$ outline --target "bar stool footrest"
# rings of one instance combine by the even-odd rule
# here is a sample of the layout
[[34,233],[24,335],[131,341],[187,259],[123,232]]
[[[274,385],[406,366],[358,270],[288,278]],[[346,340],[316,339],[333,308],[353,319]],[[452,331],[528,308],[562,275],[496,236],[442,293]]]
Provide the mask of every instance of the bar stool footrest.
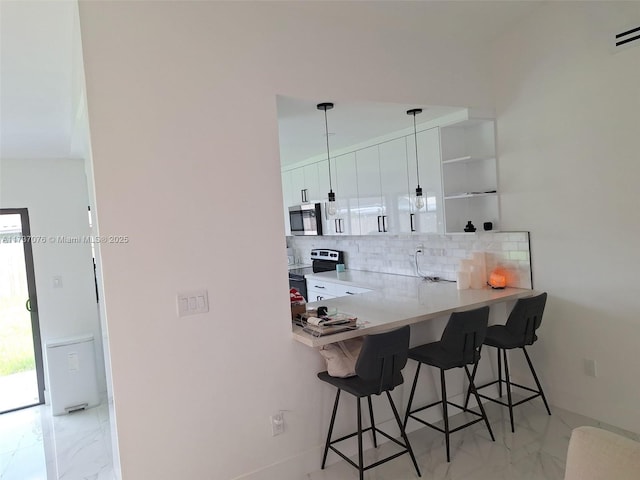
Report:
[[[363,466],[361,470],[365,471],[387,462],[407,453],[410,453],[408,446],[385,432],[375,427],[369,427],[362,430],[362,434],[372,430],[382,435],[404,449],[367,466]],[[358,431],[333,440],[329,444],[329,449],[336,453],[351,465],[357,469],[360,468],[358,464],[354,462],[342,452],[335,447],[334,444],[348,439],[358,435]]]

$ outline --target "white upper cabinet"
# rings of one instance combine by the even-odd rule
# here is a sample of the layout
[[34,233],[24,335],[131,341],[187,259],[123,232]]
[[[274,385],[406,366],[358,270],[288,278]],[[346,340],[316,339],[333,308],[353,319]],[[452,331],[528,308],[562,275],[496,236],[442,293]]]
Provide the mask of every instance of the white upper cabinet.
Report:
[[452,125],[441,127],[442,163],[442,171],[445,203],[446,232],[462,232],[470,220],[477,230],[482,230],[484,223],[491,222],[495,230],[499,222],[499,200],[497,188],[497,171],[495,141],[495,122],[491,119],[471,119]]
[[356,157],[355,153],[349,153],[333,158],[331,170],[332,174],[333,189],[335,193],[337,206],[337,212],[335,216],[328,217],[325,208],[324,215],[327,220],[328,225],[327,234],[334,235],[360,235],[359,206],[358,189],[356,167]]
[[[416,168],[416,149],[413,135],[406,137],[407,148],[410,196],[410,207],[412,215],[411,221],[412,231],[420,233],[444,233],[444,216],[440,143],[438,127],[417,132],[419,169]],[[418,172],[421,188],[422,186],[425,206],[418,211],[415,206],[415,192],[418,182]]]
[[305,177],[305,167],[300,167],[290,171],[291,185],[291,202],[289,206],[295,205],[299,205],[308,202],[307,197],[308,197],[307,192]]
[[317,162],[304,167],[305,184],[306,192],[306,200],[309,202],[320,202],[327,194],[327,192],[323,192],[320,188],[320,179],[319,168],[320,162]]
[[328,162],[325,160],[316,163],[318,180],[318,192],[315,197],[315,201],[324,203],[324,202],[328,201],[328,195],[330,188]]
[[386,211],[382,189],[380,171],[380,159],[378,145],[368,147],[355,152],[357,172],[358,201],[360,229],[360,234],[365,235],[383,233],[385,230],[385,223]]
[[379,144],[380,168],[379,172],[384,209],[382,223],[384,233],[411,233],[411,208],[408,169],[407,146],[405,137],[392,140]]
[[[344,149],[329,162],[315,157],[315,161],[283,171],[282,178],[285,218],[289,235],[288,206],[306,203],[321,202],[323,210],[323,231],[325,235],[369,235],[417,233],[461,233],[470,220],[477,230],[482,230],[485,223],[491,222],[493,230],[498,229],[500,221],[496,154],[495,121],[489,117],[473,118],[479,111],[461,110],[418,126],[416,135],[406,129],[371,139]],[[329,217],[326,210],[330,187],[336,195],[337,214]],[[419,183],[422,188],[425,206],[418,210],[415,205],[415,190]]]
[[[283,177],[288,177],[288,181],[283,179],[283,184],[287,183],[287,191],[283,191],[286,207],[307,203],[320,202],[327,196],[328,189],[323,191],[324,182],[321,179],[324,175],[328,183],[328,175],[323,168],[323,162],[318,162],[289,170],[283,173]],[[326,168],[326,160],[324,164]]]
[[283,200],[284,213],[285,233],[287,236],[291,235],[290,221],[288,208],[292,205],[292,188],[291,171],[284,171],[281,176],[282,180]]

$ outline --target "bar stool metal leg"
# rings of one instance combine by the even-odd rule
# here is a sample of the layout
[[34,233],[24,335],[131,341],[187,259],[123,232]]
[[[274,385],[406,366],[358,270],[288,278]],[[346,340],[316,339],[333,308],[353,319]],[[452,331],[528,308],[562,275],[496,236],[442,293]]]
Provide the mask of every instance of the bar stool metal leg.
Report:
[[363,480],[364,474],[363,452],[362,431],[362,423],[361,406],[360,397],[356,397],[357,405],[357,424],[358,432],[357,436],[358,444],[358,462],[359,476],[360,480]]
[[333,429],[340,396],[341,390],[337,389],[333,410],[326,442],[322,462],[321,469],[324,469],[329,448]]
[[547,411],[550,416],[551,412],[547,401],[536,373],[529,356],[527,351],[526,351],[525,347],[522,347],[522,351],[523,350],[530,369],[533,376],[539,392]]
[[501,361],[502,349],[498,348],[497,351],[498,376],[498,381],[499,397],[502,397],[503,393],[502,392],[502,385],[503,381],[502,376],[502,363]]
[[446,390],[445,373],[444,369],[440,369],[441,375],[441,388],[442,398],[443,414],[446,445],[447,462],[450,462],[450,436],[449,427],[448,410]]
[[[471,393],[471,389],[469,384],[469,388],[467,388],[466,397],[465,395],[464,409],[466,410],[468,407],[469,402]],[[473,369],[470,380],[470,384],[474,382],[477,371],[478,366],[478,362],[476,362]]]
[[508,404],[510,418],[511,428],[512,433],[515,433],[513,411],[513,405],[511,389],[510,376],[508,364],[507,352],[505,348],[501,351],[503,352],[505,372],[505,380],[507,388]]
[[[475,387],[473,376],[469,372],[466,366],[464,368],[466,374],[469,381],[469,389],[473,394],[477,402],[483,418],[491,437],[492,441],[495,441],[495,438],[489,423],[484,407],[482,403]],[[467,404],[465,404],[465,409],[467,408]]]
[[421,367],[421,363],[418,363],[409,399],[407,408],[403,425],[403,428],[406,429],[407,424],[410,414],[410,410],[415,392],[418,380],[420,369]]
[[374,447],[376,448],[378,447],[376,435],[375,424],[374,416],[373,411],[371,396],[367,396],[368,402],[368,404],[370,417],[371,427],[372,434]]
[[396,407],[388,390],[387,392],[387,396],[395,418],[401,433],[403,439],[408,450],[417,473],[418,477],[421,477],[421,473],[418,466],[416,459],[411,446],[407,437],[406,432],[399,415]]

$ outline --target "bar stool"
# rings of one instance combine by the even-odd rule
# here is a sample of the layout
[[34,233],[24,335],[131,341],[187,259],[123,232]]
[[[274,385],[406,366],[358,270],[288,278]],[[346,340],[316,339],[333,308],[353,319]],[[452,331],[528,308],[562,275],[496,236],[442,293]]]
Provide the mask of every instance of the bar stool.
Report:
[[[547,292],[535,296],[519,299],[510,314],[505,325],[496,325],[488,327],[486,336],[483,344],[497,348],[498,370],[498,379],[475,388],[478,390],[498,383],[499,397],[502,397],[502,383],[506,384],[507,398],[507,404],[500,400],[481,394],[477,394],[482,398],[508,407],[512,432],[515,432],[514,425],[513,408],[537,397],[541,397],[550,416],[551,412],[538,377],[525,347],[534,343],[537,339],[536,330],[540,327],[547,297]],[[507,350],[521,348],[524,354],[538,390],[512,382],[510,379]],[[535,394],[514,403],[512,397],[512,385]],[[469,399],[471,389],[468,389],[465,402],[465,407]],[[471,377],[475,378],[477,366],[476,366]],[[503,375],[502,360],[504,361],[504,380]]]
[[[366,336],[355,366],[356,376],[345,378],[332,377],[326,371],[318,373],[318,379],[337,387],[337,391],[323,456],[321,469],[324,469],[329,448],[359,470],[359,478],[362,480],[365,471],[407,453],[411,456],[417,475],[421,476],[416,460],[394,402],[389,392],[404,382],[401,371],[406,364],[409,345],[410,330],[409,325],[389,332]],[[331,441],[340,395],[343,390],[357,398],[357,431]],[[362,434],[368,430],[372,431],[374,447],[378,447],[375,433],[379,433],[404,448],[403,450],[364,467],[363,455]],[[374,421],[371,395],[379,395],[385,392],[400,431],[403,443],[377,428]],[[332,445],[357,435],[358,447],[358,464],[354,462]],[[362,397],[367,397],[371,422],[371,427],[362,429],[361,402]]]
[[[450,434],[484,420],[486,426],[493,441],[495,440],[484,409],[476,390],[467,365],[476,365],[480,357],[480,351],[484,340],[488,322],[489,307],[483,307],[473,310],[452,313],[440,341],[427,344],[413,348],[409,350],[409,358],[419,362],[414,379],[404,422],[405,429],[410,417],[421,423],[445,434],[447,459],[450,463]],[[440,368],[441,390],[441,400],[413,410],[411,408],[422,363]],[[446,392],[445,371],[454,368],[464,368],[471,390],[477,401],[480,413],[448,401]],[[427,422],[413,414],[441,404],[443,409],[444,429]],[[450,405],[479,417],[453,429],[449,428],[448,406]]]

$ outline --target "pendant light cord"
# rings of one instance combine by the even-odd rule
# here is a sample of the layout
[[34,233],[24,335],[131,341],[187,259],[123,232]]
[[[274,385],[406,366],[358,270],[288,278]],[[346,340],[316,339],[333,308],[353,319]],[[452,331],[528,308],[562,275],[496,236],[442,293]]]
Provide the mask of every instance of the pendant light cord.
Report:
[[418,188],[420,188],[419,169],[418,149],[417,144],[417,137],[416,116],[417,111],[413,113],[414,133],[414,142],[415,146],[416,162],[417,184]]
[[327,112],[327,108],[326,106],[322,109],[324,109],[325,125],[326,139],[327,155],[328,163],[329,177],[330,191],[332,191],[331,170],[329,147],[328,132]]

